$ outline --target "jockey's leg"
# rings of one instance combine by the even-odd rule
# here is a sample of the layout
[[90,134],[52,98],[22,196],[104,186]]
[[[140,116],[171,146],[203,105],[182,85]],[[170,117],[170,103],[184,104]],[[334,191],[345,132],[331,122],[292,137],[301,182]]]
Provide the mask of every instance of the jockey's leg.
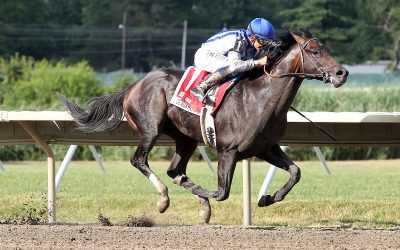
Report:
[[248,60],[244,61],[242,60],[236,59],[231,61],[230,65],[222,68],[216,71],[210,75],[207,79],[203,80],[200,84],[193,88],[190,92],[200,100],[204,99],[206,91],[213,86],[220,83],[225,79],[236,74],[250,70],[258,66],[260,61],[256,60]]
[[213,86],[220,83],[221,82],[226,78],[232,74],[233,73],[229,71],[229,67],[225,67],[225,68],[220,69],[210,75],[207,79],[203,80],[200,84],[196,86],[190,91],[194,96],[200,100],[203,100],[205,96],[206,91],[212,87]]

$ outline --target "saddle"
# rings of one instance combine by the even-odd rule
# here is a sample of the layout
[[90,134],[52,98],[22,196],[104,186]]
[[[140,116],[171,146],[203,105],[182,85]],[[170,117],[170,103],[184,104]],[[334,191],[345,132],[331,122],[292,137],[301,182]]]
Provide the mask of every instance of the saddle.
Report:
[[199,70],[192,66],[189,66],[186,70],[179,83],[170,102],[172,104],[184,110],[199,116],[201,115],[201,109],[204,107],[208,109],[214,117],[228,90],[232,88],[237,81],[241,75],[238,75],[227,79],[221,84],[216,85],[212,87],[207,91],[205,101],[204,103],[203,100],[198,100],[195,96],[190,93],[190,90],[196,86],[210,74],[210,73],[203,70]]
[[206,94],[205,101],[199,99],[190,93],[190,90],[199,84],[202,80],[206,78],[210,73],[203,70],[200,70],[190,65],[186,70],[179,83],[170,102],[172,104],[190,113],[200,116],[200,123],[203,139],[207,147],[215,147],[216,143],[216,133],[214,125],[214,118],[228,90],[232,88],[239,78],[240,78],[241,74],[227,79],[221,84],[215,85],[208,90]]

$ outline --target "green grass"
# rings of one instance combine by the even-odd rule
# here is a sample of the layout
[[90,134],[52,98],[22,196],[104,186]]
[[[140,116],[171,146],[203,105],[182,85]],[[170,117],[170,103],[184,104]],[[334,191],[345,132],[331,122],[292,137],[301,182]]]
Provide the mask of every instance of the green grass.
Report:
[[[308,226],[342,226],[387,228],[400,226],[400,160],[389,160],[387,161],[363,161],[329,162],[333,175],[328,177],[320,162],[297,162],[302,170],[302,179],[287,196],[285,200],[266,208],[260,208],[256,205],[258,192],[270,165],[260,162],[252,162],[252,220],[254,225],[277,225],[303,227]],[[156,205],[158,194],[150,182],[127,162],[106,162],[107,173],[102,173],[96,162],[79,162],[73,161],[65,174],[57,194],[57,220],[61,222],[96,222],[99,211],[113,222],[127,221],[128,216],[140,217],[144,215],[151,218],[158,224],[203,224],[198,214],[200,208],[196,198],[185,189],[173,184],[171,179],[165,173],[169,162],[151,162],[151,167],[168,187],[171,201],[170,208],[163,214],[158,213]],[[22,211],[26,204],[38,207],[46,203],[47,191],[47,162],[5,162],[7,172],[0,172],[0,220],[8,218]],[[211,224],[238,225],[243,224],[242,183],[242,165],[238,162],[229,199],[222,202],[211,201],[212,213]],[[213,190],[217,188],[217,176],[211,173],[204,162],[191,162],[188,169],[188,176],[196,183]],[[286,172],[278,170],[270,189],[274,192],[284,184],[289,177]]]

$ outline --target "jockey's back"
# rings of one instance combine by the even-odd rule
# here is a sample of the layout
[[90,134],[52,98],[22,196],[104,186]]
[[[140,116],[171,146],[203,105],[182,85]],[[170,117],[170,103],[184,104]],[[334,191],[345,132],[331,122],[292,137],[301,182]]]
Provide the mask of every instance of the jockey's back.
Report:
[[246,30],[240,29],[242,30],[229,30],[220,32],[210,37],[207,41],[202,44],[201,49],[204,49],[213,53],[217,53],[226,56],[228,55],[228,52],[234,48],[237,41],[242,41],[243,45],[243,51],[239,54],[241,54],[241,60],[245,60],[252,59],[257,51],[251,44],[246,33]]

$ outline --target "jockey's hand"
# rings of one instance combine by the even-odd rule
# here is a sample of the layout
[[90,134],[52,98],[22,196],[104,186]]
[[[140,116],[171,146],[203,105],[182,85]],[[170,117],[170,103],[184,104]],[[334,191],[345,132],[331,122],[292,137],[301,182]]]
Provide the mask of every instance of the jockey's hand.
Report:
[[268,65],[269,61],[267,56],[264,57],[258,60],[259,65],[264,66],[264,65]]

